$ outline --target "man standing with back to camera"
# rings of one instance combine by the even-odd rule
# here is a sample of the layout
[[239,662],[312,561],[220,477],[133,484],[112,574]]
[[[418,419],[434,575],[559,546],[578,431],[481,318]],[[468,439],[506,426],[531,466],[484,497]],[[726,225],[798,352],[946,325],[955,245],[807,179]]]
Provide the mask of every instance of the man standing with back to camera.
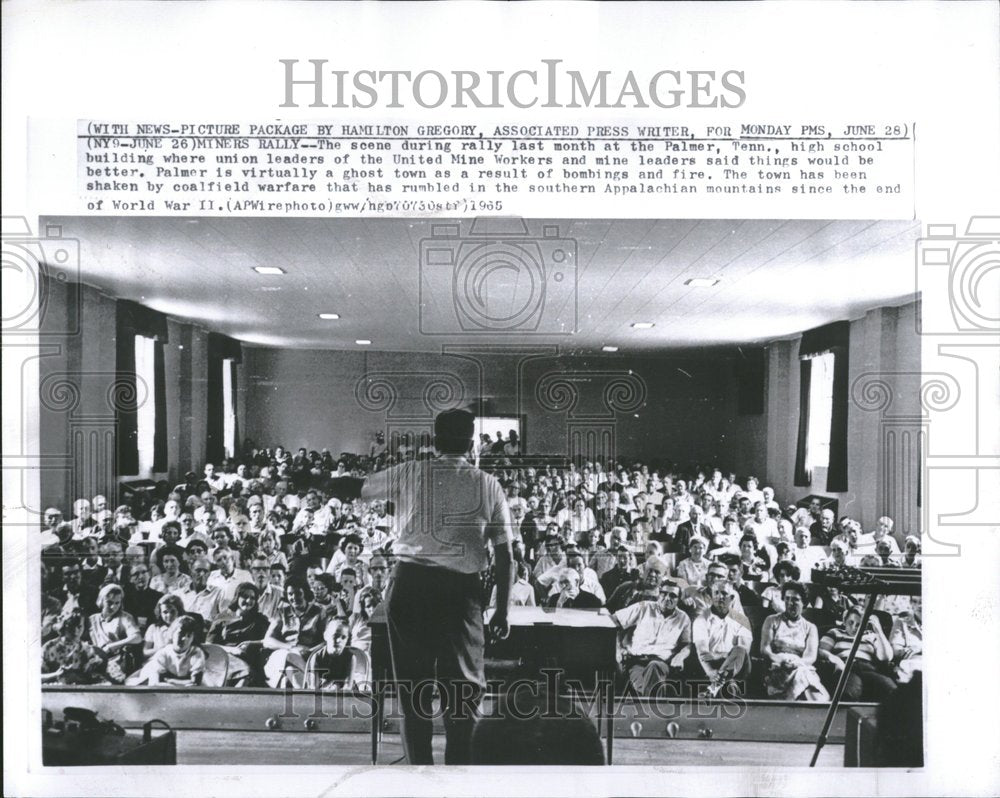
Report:
[[440,413],[435,420],[435,447],[439,456],[431,460],[410,461],[370,476],[362,489],[363,501],[390,500],[394,503],[399,536],[392,549],[398,560],[387,602],[390,653],[404,718],[402,732],[404,750],[410,765],[432,764],[432,684],[436,680],[444,713],[446,738],[445,764],[469,764],[471,757],[471,738],[479,698],[485,685],[483,603],[480,573],[487,565],[487,542],[494,546],[497,592],[496,610],[490,622],[491,635],[502,638],[508,634],[507,611],[512,580],[512,543],[511,522],[504,492],[496,478],[472,466],[466,458],[473,444],[475,416],[466,410],[451,410]]

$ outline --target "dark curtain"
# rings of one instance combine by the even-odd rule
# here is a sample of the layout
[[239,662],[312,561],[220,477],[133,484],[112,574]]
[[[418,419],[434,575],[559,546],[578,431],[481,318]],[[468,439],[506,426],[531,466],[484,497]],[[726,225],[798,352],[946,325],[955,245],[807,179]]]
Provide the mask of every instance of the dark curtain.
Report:
[[759,415],[764,413],[765,385],[765,350],[761,348],[741,348],[740,357],[736,364],[737,378],[737,415]]
[[800,360],[800,413],[797,440],[794,485],[798,487],[807,487],[811,485],[811,474],[806,468],[806,459],[807,439],[809,423],[809,401],[811,381],[811,360]]
[[801,359],[800,414],[796,457],[795,486],[809,486],[812,480],[805,467],[806,441],[809,419],[809,396],[811,365],[808,358],[828,352],[834,354],[834,365],[830,443],[830,452],[826,492],[845,492],[848,487],[848,450],[849,354],[850,321],[842,321],[833,323],[805,332],[802,337],[799,354]]
[[[208,337],[208,372],[207,387],[208,397],[207,418],[206,461],[217,463],[224,459],[225,453],[224,430],[224,421],[225,409],[223,403],[223,361],[232,358],[234,367],[233,377],[235,377],[235,363],[241,362],[242,352],[240,342],[222,334],[210,333]],[[235,401],[235,379],[233,383]]]
[[[157,364],[162,362],[162,345],[168,341],[166,316],[129,300],[118,300],[116,304],[116,390],[113,391],[115,412],[117,419],[117,454],[115,473],[119,476],[136,475],[138,471],[137,422],[137,389],[135,365],[135,336],[139,335],[157,340]],[[158,446],[154,454],[154,461],[166,462],[166,442],[165,383],[161,370],[157,368],[154,395],[146,398],[157,403],[157,433],[162,423],[162,456]],[[161,406],[160,391],[163,391]]]
[[168,456],[166,394],[165,356],[163,342],[157,341],[155,345],[154,371],[155,387],[155,418],[153,471],[159,473],[165,472],[169,469]]

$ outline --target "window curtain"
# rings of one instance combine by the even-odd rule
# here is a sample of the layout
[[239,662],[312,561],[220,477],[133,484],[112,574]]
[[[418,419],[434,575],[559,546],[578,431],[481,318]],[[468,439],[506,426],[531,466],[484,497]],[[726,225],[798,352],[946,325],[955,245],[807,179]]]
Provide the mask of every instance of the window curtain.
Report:
[[811,365],[809,358],[828,352],[834,353],[833,394],[830,437],[830,454],[827,475],[826,492],[844,492],[848,489],[847,470],[848,447],[847,434],[849,391],[849,351],[850,321],[841,321],[822,326],[803,333],[800,345],[800,413],[797,442],[794,484],[799,487],[811,486],[811,475],[806,468],[806,451],[809,422],[809,402],[811,375]]
[[138,475],[138,426],[137,422],[138,394],[136,378],[135,339],[137,335],[154,339],[156,343],[154,368],[156,383],[152,396],[147,396],[146,401],[155,401],[156,415],[154,445],[154,470],[166,470],[167,449],[165,376],[163,346],[168,340],[166,316],[129,300],[117,300],[116,305],[116,389],[113,393],[117,425],[117,458],[115,472],[118,476]]
[[[206,461],[216,463],[224,459],[225,455],[224,429],[225,425],[224,417],[226,410],[223,405],[223,384],[222,375],[223,361],[231,358],[233,395],[234,405],[236,400],[236,375],[235,364],[241,362],[242,351],[240,342],[222,334],[210,333],[208,337],[208,374],[207,387],[208,397],[207,418]],[[236,429],[236,440],[239,441],[239,430]]]
[[165,472],[169,469],[168,455],[165,360],[164,342],[157,339],[155,344],[154,357],[155,392],[155,418],[153,471],[159,473]]

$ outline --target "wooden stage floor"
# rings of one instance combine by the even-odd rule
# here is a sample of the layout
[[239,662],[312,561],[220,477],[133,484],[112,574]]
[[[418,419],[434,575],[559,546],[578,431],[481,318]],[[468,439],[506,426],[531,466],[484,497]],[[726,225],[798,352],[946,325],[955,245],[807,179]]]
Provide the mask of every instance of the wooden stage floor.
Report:
[[[266,732],[224,732],[179,729],[177,745],[178,765],[248,766],[254,765],[364,766],[370,764],[371,744],[368,735],[351,733],[315,735],[305,739],[300,734],[273,734]],[[656,739],[624,737],[614,739],[614,765],[725,766],[808,767],[814,744],[758,741]],[[398,734],[385,734],[381,747],[380,767],[396,762],[403,754]],[[829,744],[822,751],[817,767],[842,769],[844,760],[843,744]],[[444,737],[439,734],[434,737],[435,760],[443,763]]]

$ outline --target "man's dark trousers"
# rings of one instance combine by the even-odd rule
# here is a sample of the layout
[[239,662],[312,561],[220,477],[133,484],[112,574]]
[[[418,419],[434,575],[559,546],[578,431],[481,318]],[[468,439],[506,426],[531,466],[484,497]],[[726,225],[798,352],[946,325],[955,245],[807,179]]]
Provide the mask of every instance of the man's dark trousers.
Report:
[[413,765],[432,764],[433,694],[436,688],[440,695],[446,735],[445,764],[469,764],[471,757],[471,734],[477,715],[478,702],[485,684],[484,667],[484,636],[481,580],[478,574],[463,574],[443,568],[398,562],[387,601],[389,645],[403,716],[402,740],[408,762]]

